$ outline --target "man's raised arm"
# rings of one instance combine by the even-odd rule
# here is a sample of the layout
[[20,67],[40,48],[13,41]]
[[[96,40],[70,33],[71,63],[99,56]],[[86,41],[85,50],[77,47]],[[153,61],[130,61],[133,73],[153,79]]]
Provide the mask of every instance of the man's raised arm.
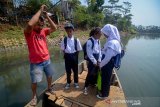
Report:
[[54,32],[57,28],[56,24],[55,24],[49,16],[45,10],[44,13],[45,14],[48,21],[50,25],[50,32],[48,33],[50,33]]
[[40,9],[38,11],[30,20],[27,24],[27,25],[24,31],[27,33],[30,33],[32,31],[33,27],[38,21],[41,14],[44,10],[46,7],[46,5],[42,5]]

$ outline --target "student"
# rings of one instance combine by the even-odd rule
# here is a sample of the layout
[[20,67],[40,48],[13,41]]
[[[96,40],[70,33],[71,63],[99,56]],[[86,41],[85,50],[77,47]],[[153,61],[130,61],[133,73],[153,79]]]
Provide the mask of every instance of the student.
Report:
[[83,50],[82,49],[81,44],[78,38],[75,38],[73,34],[74,32],[74,26],[70,23],[66,23],[64,27],[65,30],[67,34],[67,37],[64,38],[61,43],[61,49],[64,53],[65,64],[65,68],[67,77],[67,82],[65,86],[65,89],[69,89],[70,88],[71,78],[71,70],[73,71],[74,75],[74,86],[75,88],[79,88],[78,79],[78,57],[79,51]]
[[84,92],[83,92],[86,96],[88,93],[88,87],[91,83],[91,85],[95,85],[97,81],[97,75],[100,61],[101,63],[101,47],[100,40],[99,40],[101,36],[101,29],[99,27],[95,27],[97,28],[92,29],[90,33],[90,37],[87,42],[86,47],[88,59],[88,66],[87,64],[88,68],[88,73],[86,79],[84,88]]
[[[55,31],[57,28],[55,24],[50,18],[46,12],[43,10],[47,7],[44,5],[42,5],[40,9],[31,19],[28,23],[25,29],[24,28],[24,33],[26,41],[28,46],[30,63],[30,70],[31,82],[32,82],[31,86],[33,95],[32,94],[32,99],[30,105],[35,106],[37,103],[36,92],[37,86],[37,82],[39,82],[42,80],[43,72],[44,71],[46,75],[48,84],[48,91],[51,93],[53,93],[53,90],[51,86],[53,70],[51,66],[51,64],[49,52],[47,46],[46,40],[46,36]],[[42,13],[45,14],[46,18],[48,21],[50,25],[50,28],[43,28],[45,21],[44,23],[44,18],[41,16],[40,16]]]
[[102,52],[104,55],[104,60],[103,58],[100,64],[102,79],[102,88],[101,93],[97,95],[97,98],[102,99],[104,99],[108,97],[109,96],[110,86],[110,81],[112,73],[114,66],[114,58],[117,54],[121,53],[120,36],[117,28],[114,26],[110,24],[106,24],[101,30],[101,31],[107,39],[107,40],[102,51]]

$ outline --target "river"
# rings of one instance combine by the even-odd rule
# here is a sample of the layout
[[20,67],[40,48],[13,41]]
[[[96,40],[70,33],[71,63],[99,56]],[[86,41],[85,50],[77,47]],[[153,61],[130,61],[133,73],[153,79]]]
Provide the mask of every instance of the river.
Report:
[[[117,73],[120,79],[126,98],[128,106],[132,106],[137,104],[137,105],[145,107],[159,107],[160,105],[160,78],[159,79],[160,69],[160,34],[141,34],[139,35],[133,35],[126,37],[122,39],[126,50],[126,53],[122,60],[122,64],[120,69]],[[0,96],[1,94],[0,101],[0,107],[21,107],[25,105],[31,98],[30,80],[29,71],[29,63],[27,53],[28,55],[26,48],[22,51],[18,51],[10,53],[1,53],[0,56]],[[64,64],[62,55],[61,51],[57,48],[52,47],[50,50],[51,58],[53,65],[54,70],[54,74],[53,78],[55,80],[64,74]],[[41,91],[45,89],[47,85],[46,82],[45,75],[42,82],[38,84],[38,95],[40,95]],[[80,58],[82,61],[82,52]],[[138,101],[141,103],[134,103]]]
[[123,59],[122,60],[122,65],[120,69],[117,73],[120,79],[126,98],[128,102],[127,104],[130,106],[134,106],[135,105],[145,107],[160,107],[160,77],[159,79],[160,71],[160,34],[139,34],[141,35],[131,36],[128,38],[122,38],[124,44],[125,42],[126,53]]

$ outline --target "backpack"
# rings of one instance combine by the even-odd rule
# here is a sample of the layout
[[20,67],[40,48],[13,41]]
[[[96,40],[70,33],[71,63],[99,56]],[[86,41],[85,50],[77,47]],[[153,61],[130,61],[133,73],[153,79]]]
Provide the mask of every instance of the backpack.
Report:
[[[67,37],[65,35],[64,42],[64,49],[66,49],[67,45]],[[74,38],[74,43],[75,49],[77,52],[77,40],[78,39]]]
[[[125,54],[125,52],[123,48],[121,51],[121,53],[117,54],[114,59],[114,66],[118,71],[121,65],[121,60]],[[120,46],[122,47],[122,45]]]
[[[92,50],[94,46],[94,40],[91,38],[89,38],[85,43],[82,48],[83,48],[84,58],[84,60],[89,60],[88,56],[87,55],[87,49],[86,46],[87,48],[86,44],[87,46],[87,41],[90,40],[91,40],[92,44]],[[99,40],[98,43],[99,45]]]

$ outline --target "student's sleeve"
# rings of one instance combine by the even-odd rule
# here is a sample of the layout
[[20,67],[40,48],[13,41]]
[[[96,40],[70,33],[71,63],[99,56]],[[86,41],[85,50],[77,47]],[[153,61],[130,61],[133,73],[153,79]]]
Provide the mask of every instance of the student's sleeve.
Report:
[[78,38],[77,39],[77,50],[80,51],[82,50],[82,47],[80,42]]
[[88,40],[86,45],[87,47],[86,46],[87,55],[89,58],[93,63],[93,64],[97,64],[97,62],[93,55],[92,43],[91,40]]
[[61,42],[61,47],[60,47],[63,52],[64,50],[64,38]]
[[117,54],[116,51],[112,50],[114,49],[108,48],[107,48],[104,59],[102,60],[100,64],[100,68],[101,68],[108,63],[111,59],[111,58]]
[[102,55],[101,50],[101,44],[99,42],[99,57],[98,61],[101,62]]

